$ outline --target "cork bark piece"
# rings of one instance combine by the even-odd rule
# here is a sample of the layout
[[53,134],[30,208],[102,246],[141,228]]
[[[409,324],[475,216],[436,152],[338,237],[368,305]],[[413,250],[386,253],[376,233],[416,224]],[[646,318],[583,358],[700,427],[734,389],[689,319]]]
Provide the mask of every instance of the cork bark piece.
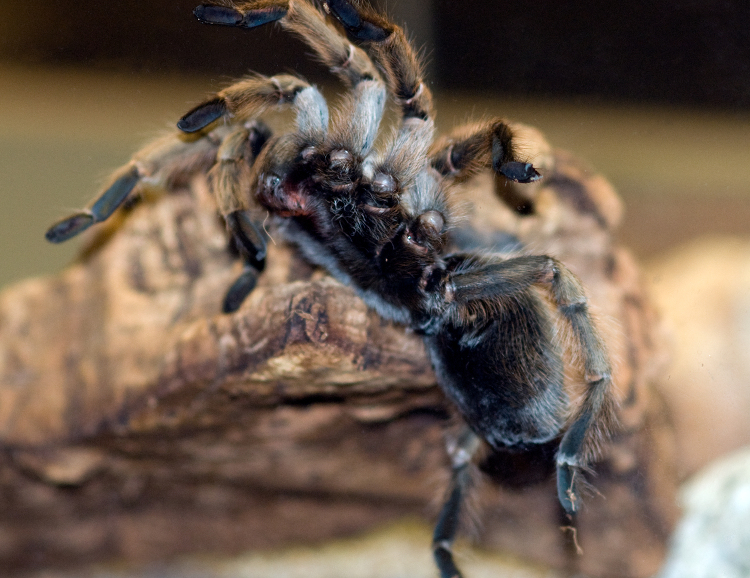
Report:
[[[269,245],[268,265],[254,291],[236,314],[221,315],[221,299],[241,267],[227,250],[227,237],[205,180],[197,178],[188,185],[136,206],[89,236],[82,258],[57,275],[21,282],[0,294],[0,543],[0,566],[14,572],[78,566],[117,559],[139,564],[197,552],[232,553],[342,537],[406,515],[433,517],[449,473],[442,435],[457,419],[438,388],[419,337],[379,318],[347,287],[305,264],[277,237]],[[486,247],[512,235],[529,251],[554,255],[582,279],[616,365],[614,384],[622,404],[622,427],[591,478],[595,488],[577,522],[575,542],[557,502],[552,472],[535,467],[536,455],[511,457],[484,466],[488,474],[476,493],[477,543],[535,561],[596,576],[648,576],[658,568],[674,515],[673,449],[668,421],[653,387],[664,357],[633,257],[614,241],[622,207],[608,182],[567,153],[551,150],[537,133],[528,128],[529,139],[543,159],[544,180],[518,192],[534,204],[528,215],[513,209],[511,190],[484,174],[460,187],[467,214],[459,229]],[[575,392],[578,377],[571,371],[570,386]]]

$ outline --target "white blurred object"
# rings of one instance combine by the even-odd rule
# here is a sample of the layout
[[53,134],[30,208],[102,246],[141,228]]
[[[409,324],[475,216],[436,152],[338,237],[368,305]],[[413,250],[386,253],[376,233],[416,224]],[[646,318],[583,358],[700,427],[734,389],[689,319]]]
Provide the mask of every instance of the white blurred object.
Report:
[[750,447],[727,456],[711,466],[686,485],[682,497],[685,514],[673,538],[672,545],[667,561],[658,578],[747,578],[750,573]]

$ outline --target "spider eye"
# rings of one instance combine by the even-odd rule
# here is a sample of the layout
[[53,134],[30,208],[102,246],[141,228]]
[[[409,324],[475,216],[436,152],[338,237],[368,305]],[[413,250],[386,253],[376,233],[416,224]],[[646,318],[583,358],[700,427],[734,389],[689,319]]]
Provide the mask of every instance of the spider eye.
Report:
[[414,234],[407,230],[404,234],[404,240],[406,245],[410,247],[418,253],[422,254],[426,254],[430,249],[418,239]]
[[264,186],[269,189],[274,189],[279,184],[281,180],[278,176],[273,174],[270,174],[264,177]]

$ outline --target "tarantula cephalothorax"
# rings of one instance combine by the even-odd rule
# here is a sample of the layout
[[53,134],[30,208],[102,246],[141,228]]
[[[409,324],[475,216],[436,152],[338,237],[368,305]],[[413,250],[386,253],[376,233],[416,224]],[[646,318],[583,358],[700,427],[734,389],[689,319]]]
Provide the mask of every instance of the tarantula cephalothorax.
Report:
[[[434,142],[432,97],[422,75],[419,59],[401,29],[370,9],[346,0],[324,0],[321,10],[307,0],[249,0],[234,6],[203,4],[194,11],[201,22],[250,28],[276,21],[305,40],[323,62],[348,86],[351,92],[330,123],[327,103],[316,88],[294,75],[252,76],[226,88],[185,115],[177,124],[181,132],[158,141],[136,154],[90,207],[53,225],[46,234],[49,241],[60,242],[109,217],[143,183],[168,185],[199,173],[207,173],[221,213],[246,263],[243,272],[226,294],[224,311],[235,311],[254,286],[265,256],[265,238],[256,224],[259,214],[270,214],[277,229],[310,260],[353,288],[383,317],[408,325],[423,336],[440,385],[469,426],[447,447],[452,461],[452,484],[435,529],[433,548],[442,577],[459,576],[451,552],[472,461],[483,440],[491,449],[523,448],[561,438],[556,460],[559,502],[570,515],[579,509],[579,476],[615,420],[615,402],[610,390],[610,367],[603,343],[592,322],[581,283],[563,264],[548,256],[501,256],[489,253],[449,252],[448,230],[454,219],[450,197],[451,185],[489,167],[507,180],[525,183],[541,178],[535,167],[517,157],[512,130],[500,120],[463,128]],[[574,353],[582,365],[588,387],[578,408],[572,408],[563,387],[563,350],[555,338],[552,316],[534,286],[545,286],[561,317],[572,327]],[[296,131],[276,136],[258,119],[263,109],[276,104],[290,104],[296,115]],[[376,151],[375,142],[388,96],[402,111],[399,127],[383,148]]]

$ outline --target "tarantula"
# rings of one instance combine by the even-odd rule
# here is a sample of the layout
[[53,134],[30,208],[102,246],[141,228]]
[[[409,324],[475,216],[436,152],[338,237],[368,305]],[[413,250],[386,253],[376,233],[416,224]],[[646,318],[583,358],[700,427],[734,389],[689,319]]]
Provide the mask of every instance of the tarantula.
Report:
[[[422,75],[420,60],[400,28],[369,8],[344,0],[324,0],[321,9],[307,0],[249,0],[235,6],[202,4],[194,12],[200,22],[251,28],[275,21],[304,40],[351,91],[330,123],[328,105],[316,87],[293,75],[249,76],[191,110],[177,124],[180,131],[138,152],[90,207],[55,224],[46,233],[50,242],[61,242],[106,219],[144,183],[169,184],[197,173],[207,173],[220,211],[245,262],[243,272],[228,291],[223,306],[225,312],[235,311],[253,288],[265,259],[265,238],[256,222],[261,213],[270,214],[277,229],[309,259],[352,288],[384,318],[405,324],[423,337],[440,385],[468,425],[447,447],[452,463],[452,483],[434,532],[433,551],[442,578],[460,576],[451,552],[464,496],[470,485],[470,466],[483,442],[492,449],[524,449],[561,438],[557,455],[557,491],[561,505],[569,515],[579,510],[580,475],[615,421],[615,402],[611,391],[610,366],[604,345],[592,321],[581,282],[561,263],[550,256],[526,255],[510,257],[487,253],[449,251],[449,229],[456,218],[450,200],[452,185],[486,168],[511,181],[526,183],[540,179],[539,171],[518,157],[512,129],[500,120],[465,127],[434,142],[432,95]],[[573,409],[563,387],[563,346],[556,340],[552,315],[535,286],[545,287],[559,314],[572,328],[574,352],[583,366],[587,388],[580,405]],[[289,104],[296,114],[296,131],[274,136],[258,117],[264,109],[275,104]],[[400,124],[381,151],[374,145],[388,97],[400,108]]]

